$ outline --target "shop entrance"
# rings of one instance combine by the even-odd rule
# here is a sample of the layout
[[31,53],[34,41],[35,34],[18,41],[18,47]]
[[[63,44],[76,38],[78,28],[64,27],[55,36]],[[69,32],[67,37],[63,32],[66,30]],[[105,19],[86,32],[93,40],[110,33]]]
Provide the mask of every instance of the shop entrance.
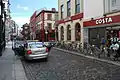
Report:
[[106,38],[105,31],[107,29],[103,28],[90,28],[89,31],[89,42],[91,45],[95,45],[99,47],[100,47],[101,43],[100,45],[101,39],[102,38]]

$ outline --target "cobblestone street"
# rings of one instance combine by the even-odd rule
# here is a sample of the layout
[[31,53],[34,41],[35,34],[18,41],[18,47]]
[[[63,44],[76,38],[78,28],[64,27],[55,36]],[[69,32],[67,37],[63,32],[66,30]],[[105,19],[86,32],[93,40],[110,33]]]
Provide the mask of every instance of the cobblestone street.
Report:
[[74,55],[64,52],[54,49],[52,49],[50,53],[49,58],[47,62],[42,60],[33,61],[27,62],[22,59],[22,61],[24,68],[25,69],[28,80],[119,80],[120,78],[120,67],[115,65],[110,64],[96,60],[91,59],[75,55]]

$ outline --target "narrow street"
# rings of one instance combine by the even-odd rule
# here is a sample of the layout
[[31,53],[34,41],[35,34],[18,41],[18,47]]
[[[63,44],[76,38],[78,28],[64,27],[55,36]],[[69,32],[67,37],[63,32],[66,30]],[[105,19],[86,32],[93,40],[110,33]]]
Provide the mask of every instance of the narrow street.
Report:
[[22,59],[22,61],[24,68],[25,69],[28,80],[119,80],[120,78],[120,67],[115,65],[110,64],[96,60],[91,59],[75,55],[74,55],[60,51],[56,50],[57,49],[52,49],[50,53],[49,58],[47,62],[43,60],[38,60],[27,62]]

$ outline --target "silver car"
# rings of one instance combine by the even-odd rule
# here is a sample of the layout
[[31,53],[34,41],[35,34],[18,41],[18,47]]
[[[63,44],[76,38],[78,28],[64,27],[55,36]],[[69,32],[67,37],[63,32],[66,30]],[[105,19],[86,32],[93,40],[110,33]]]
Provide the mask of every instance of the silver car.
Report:
[[24,56],[26,60],[40,59],[45,58],[47,61],[48,55],[48,48],[44,46],[43,42],[29,42],[28,41],[27,46],[25,49],[25,55]]

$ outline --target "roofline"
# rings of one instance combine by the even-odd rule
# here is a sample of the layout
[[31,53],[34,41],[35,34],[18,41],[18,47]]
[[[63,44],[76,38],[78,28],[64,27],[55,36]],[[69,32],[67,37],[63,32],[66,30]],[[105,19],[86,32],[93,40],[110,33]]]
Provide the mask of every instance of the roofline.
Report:
[[30,21],[35,14],[36,16],[36,12],[38,11],[34,11],[34,12],[30,18]]
[[35,16],[38,17],[42,12],[49,13],[58,13],[58,11],[54,11],[48,10],[43,10],[38,14]]

